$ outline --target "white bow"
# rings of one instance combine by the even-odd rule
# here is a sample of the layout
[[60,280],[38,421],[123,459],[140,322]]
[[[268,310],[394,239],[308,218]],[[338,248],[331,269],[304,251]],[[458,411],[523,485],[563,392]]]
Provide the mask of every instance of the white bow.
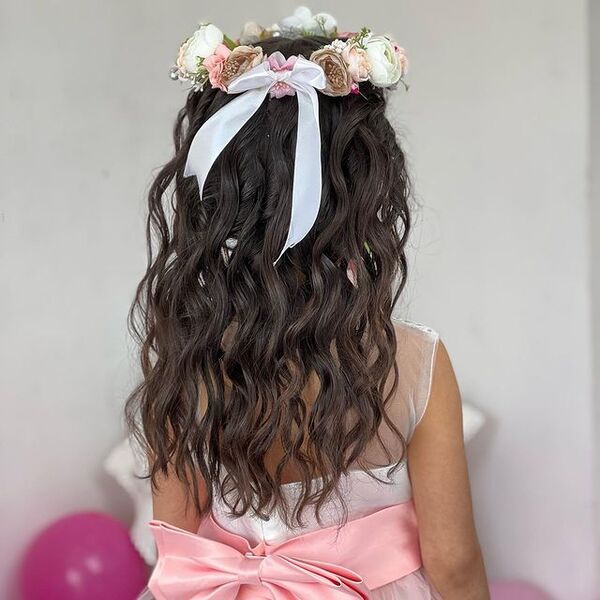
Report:
[[324,70],[318,65],[299,55],[291,70],[277,71],[271,70],[268,62],[263,62],[232,81],[227,90],[229,94],[243,94],[222,107],[205,122],[195,135],[190,147],[184,171],[184,176],[196,175],[201,199],[205,182],[211,167],[225,147],[259,108],[272,86],[279,82],[284,82],[296,91],[298,106],[298,123],[293,182],[291,216],[286,241],[274,264],[278,262],[285,251],[303,239],[311,229],[318,215],[321,197],[321,146],[317,89],[323,89],[326,84]]

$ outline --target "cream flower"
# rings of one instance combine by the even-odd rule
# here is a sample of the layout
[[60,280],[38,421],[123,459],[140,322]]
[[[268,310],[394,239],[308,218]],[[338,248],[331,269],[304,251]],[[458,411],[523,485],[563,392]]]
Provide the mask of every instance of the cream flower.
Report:
[[311,30],[312,33],[328,36],[333,36],[337,31],[337,22],[333,16],[327,13],[318,13],[313,16],[313,24]]
[[342,56],[346,63],[353,81],[358,82],[366,81],[369,77],[369,72],[371,68],[371,65],[365,50],[355,43],[347,43],[342,52]]
[[218,46],[222,44],[224,37],[223,32],[213,24],[205,23],[200,26],[181,46],[176,64],[182,74],[187,75],[197,75],[201,69],[199,63],[205,58],[213,54],[216,50]]
[[321,66],[324,71],[326,78],[326,87],[321,92],[327,95],[334,96],[340,96],[348,94],[352,91],[353,81],[346,64],[341,54],[334,49],[330,48],[323,48],[312,53],[310,60]]
[[283,19],[279,24],[283,30],[290,30],[298,33],[319,35],[332,36],[337,30],[337,23],[334,17],[326,13],[318,13],[314,15],[311,13],[310,9],[304,6],[300,6],[294,12],[292,16]]
[[339,39],[335,39],[329,44],[326,47],[330,48],[334,50],[339,53],[342,53],[343,51],[347,46],[347,42],[343,40]]
[[371,66],[369,74],[369,79],[373,85],[381,87],[387,87],[392,86],[398,83],[404,73],[404,69],[405,63],[403,63],[402,56],[406,57],[397,52],[392,41],[387,36],[375,35],[371,35],[365,40],[366,50],[366,54]]
[[239,40],[240,44],[252,44],[256,43],[265,37],[266,33],[266,30],[256,22],[247,22],[244,26]]

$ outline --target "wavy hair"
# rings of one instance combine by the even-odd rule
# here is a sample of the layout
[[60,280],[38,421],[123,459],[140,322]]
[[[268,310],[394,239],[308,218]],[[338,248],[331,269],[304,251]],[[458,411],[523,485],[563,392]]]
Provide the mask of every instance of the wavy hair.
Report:
[[[323,180],[321,209],[312,231],[273,265],[286,236],[290,210],[297,118],[297,98],[266,99],[260,109],[223,151],[208,176],[201,202],[195,178],[182,177],[190,142],[202,124],[233,97],[211,88],[189,94],[174,127],[174,156],[160,171],[149,189],[147,232],[148,264],[131,309],[130,326],[139,343],[143,379],[127,400],[126,415],[130,429],[150,456],[148,476],[156,490],[158,475],[172,471],[183,481],[199,515],[209,512],[216,494],[225,500],[232,514],[280,512],[288,525],[302,524],[303,509],[312,504],[318,517],[325,500],[339,493],[340,478],[360,460],[371,442],[382,443],[378,428],[386,422],[406,450],[402,435],[387,415],[386,406],[397,388],[396,337],[391,315],[406,281],[405,246],[410,226],[409,205],[410,187],[403,153],[385,113],[385,92],[365,82],[360,85],[360,94],[334,98],[319,94]],[[260,42],[265,52],[307,56],[331,40],[319,36],[290,39],[280,37]],[[289,505],[281,487],[285,469],[295,472],[301,488],[296,504]],[[305,398],[307,385],[317,390],[313,402]],[[206,500],[199,493],[199,481],[206,482]],[[383,387],[390,373],[394,382],[387,393]],[[355,270],[355,283],[347,274],[348,268]]]

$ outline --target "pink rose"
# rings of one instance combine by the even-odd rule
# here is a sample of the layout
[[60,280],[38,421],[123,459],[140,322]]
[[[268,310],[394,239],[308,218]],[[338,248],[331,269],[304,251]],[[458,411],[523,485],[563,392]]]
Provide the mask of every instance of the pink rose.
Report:
[[225,63],[231,52],[224,44],[220,44],[216,49],[214,53],[204,59],[203,64],[208,73],[210,82],[213,87],[226,91],[227,87],[222,80],[222,74]]
[[392,40],[392,46],[396,55],[397,55],[399,63],[401,68],[402,76],[406,75],[408,68],[408,59],[406,55],[405,50],[396,42]]

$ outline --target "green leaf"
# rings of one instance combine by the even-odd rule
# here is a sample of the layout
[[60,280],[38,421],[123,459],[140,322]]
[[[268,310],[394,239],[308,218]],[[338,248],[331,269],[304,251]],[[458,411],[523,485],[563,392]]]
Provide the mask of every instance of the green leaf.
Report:
[[224,35],[223,41],[226,46],[231,50],[232,50],[238,46],[238,44],[228,36]]
[[366,47],[364,42],[366,37],[371,33],[370,29],[366,27],[362,27],[360,31],[356,35],[351,38],[352,42],[356,44],[359,48],[365,49]]

